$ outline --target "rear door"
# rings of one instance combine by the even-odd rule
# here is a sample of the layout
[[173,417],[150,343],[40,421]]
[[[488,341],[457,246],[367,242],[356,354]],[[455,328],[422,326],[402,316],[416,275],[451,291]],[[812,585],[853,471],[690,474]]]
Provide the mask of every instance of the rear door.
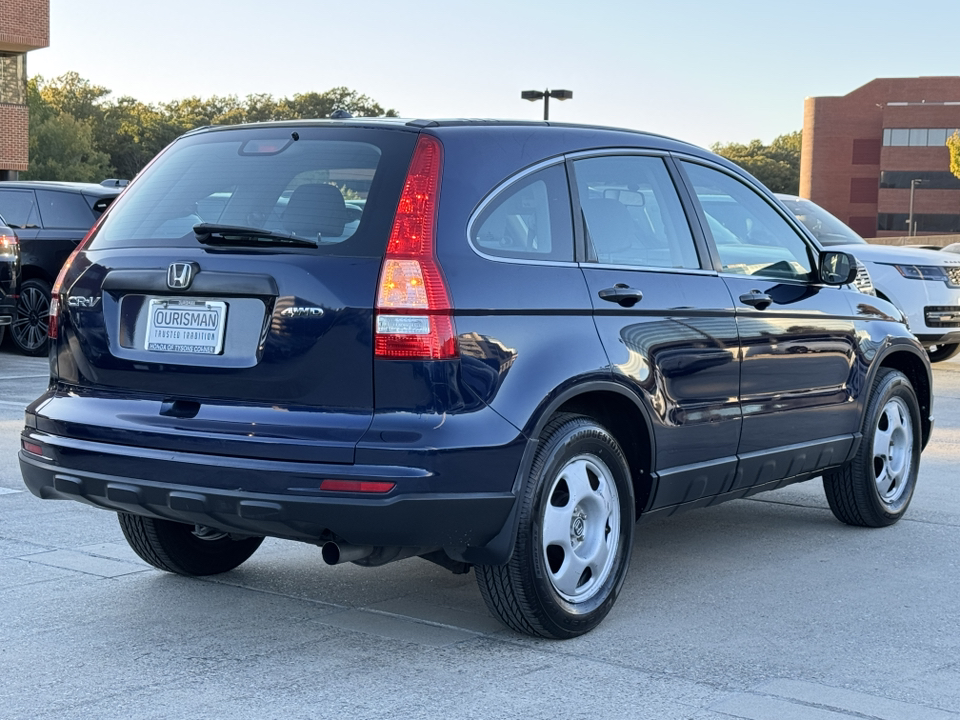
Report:
[[[369,424],[373,408],[373,308],[382,257],[416,135],[412,132],[300,127],[205,132],[177,142],[119,199],[74,267],[63,290],[58,359],[59,381],[84,388],[74,397],[57,398],[43,409],[65,435],[97,437],[99,430],[88,422],[93,408],[113,439],[149,447],[209,451],[213,437],[225,455],[308,461],[353,462],[354,445]],[[237,227],[262,231],[264,236],[229,235]],[[297,245],[269,241],[269,232],[293,238]]]
[[699,162],[680,162],[702,211],[701,221],[713,240],[721,275],[735,301],[742,352],[740,391],[743,410],[743,428],[739,446],[741,468],[735,488],[752,487],[842,462],[860,422],[854,389],[861,385],[863,369],[855,365],[856,333],[847,295],[850,290],[818,284],[814,270],[817,252],[768,199],[731,173]]
[[706,254],[701,237],[694,233],[681,205],[669,160],[658,155],[621,154],[576,158],[572,163],[589,261],[582,265],[593,303],[595,322],[615,376],[644,398],[651,412],[655,439],[655,468],[661,479],[652,508],[706,500],[726,489],[733,480],[740,429],[738,338],[733,306],[726,286],[714,270],[704,268],[700,258]]

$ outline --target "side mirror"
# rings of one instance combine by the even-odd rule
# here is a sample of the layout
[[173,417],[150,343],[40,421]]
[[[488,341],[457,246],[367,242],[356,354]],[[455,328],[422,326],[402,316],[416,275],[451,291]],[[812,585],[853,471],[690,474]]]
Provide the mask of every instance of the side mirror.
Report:
[[856,260],[853,255],[845,252],[833,251],[823,251],[820,255],[819,271],[821,282],[828,285],[843,285],[851,283],[855,280],[858,270]]

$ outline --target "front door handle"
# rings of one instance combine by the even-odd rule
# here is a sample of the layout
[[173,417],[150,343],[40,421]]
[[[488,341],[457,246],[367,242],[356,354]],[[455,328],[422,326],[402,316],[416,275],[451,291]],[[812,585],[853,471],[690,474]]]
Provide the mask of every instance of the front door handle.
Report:
[[743,294],[739,296],[739,300],[743,303],[761,310],[766,309],[773,301],[771,296],[758,290],[753,290],[748,293]]
[[616,303],[623,307],[631,307],[641,300],[643,296],[642,291],[628,286],[626,284],[618,283],[613,287],[600,290],[598,294],[600,298],[607,301]]

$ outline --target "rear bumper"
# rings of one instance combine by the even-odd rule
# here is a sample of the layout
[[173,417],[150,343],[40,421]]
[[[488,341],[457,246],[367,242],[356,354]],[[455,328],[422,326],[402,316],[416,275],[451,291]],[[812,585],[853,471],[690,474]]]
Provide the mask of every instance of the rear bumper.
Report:
[[[27,489],[42,499],[71,499],[105,509],[192,524],[200,524],[237,534],[264,535],[316,543],[335,538],[358,545],[444,547],[460,555],[464,549],[483,547],[502,530],[515,502],[513,493],[474,493],[400,492],[399,487],[420,485],[417,475],[426,473],[405,467],[319,466],[303,467],[306,463],[240,463],[220,457],[155,451],[62,438],[27,430],[23,438],[44,446],[43,458],[21,450],[18,459]],[[317,477],[326,478],[395,480],[398,488],[383,496],[372,497],[341,493],[321,493],[314,482]],[[116,459],[108,464],[122,473],[109,474],[85,468],[84,458]],[[260,485],[275,488],[285,484],[287,492],[258,492],[237,488],[251,487],[250,478],[273,479]],[[131,468],[148,464],[153,478],[134,477]],[[205,474],[211,482],[203,485],[183,484],[183,479]]]

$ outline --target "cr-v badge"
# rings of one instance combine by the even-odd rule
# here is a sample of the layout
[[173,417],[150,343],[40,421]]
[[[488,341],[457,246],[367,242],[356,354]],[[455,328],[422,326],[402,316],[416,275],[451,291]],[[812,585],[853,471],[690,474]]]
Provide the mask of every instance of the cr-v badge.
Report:
[[101,299],[100,297],[72,296],[67,299],[67,305],[72,308],[93,308],[97,306]]

